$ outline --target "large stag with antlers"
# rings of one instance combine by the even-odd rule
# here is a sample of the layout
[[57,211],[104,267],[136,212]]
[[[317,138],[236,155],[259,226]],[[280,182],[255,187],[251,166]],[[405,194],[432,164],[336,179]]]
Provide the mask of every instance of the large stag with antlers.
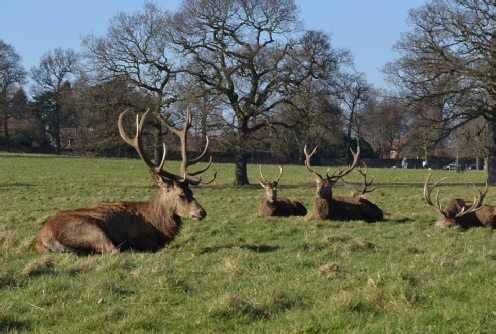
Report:
[[80,254],[104,254],[114,252],[118,250],[157,251],[176,237],[181,227],[181,218],[191,218],[195,220],[201,220],[206,217],[206,212],[193,196],[190,185],[207,184],[215,180],[215,174],[209,182],[203,182],[198,175],[204,172],[210,167],[212,160],[202,169],[195,172],[188,172],[187,167],[200,161],[206,153],[208,146],[208,137],[204,150],[198,158],[191,160],[187,160],[187,132],[191,125],[191,115],[188,110],[184,127],[181,131],[176,129],[160,118],[170,131],[180,137],[182,161],[179,176],[163,170],[166,153],[165,143],[163,147],[163,153],[160,163],[156,164],[149,160],[144,153],[142,132],[149,110],[144,113],[140,121],[137,114],[136,123],[136,135],[133,139],[127,136],[122,123],[126,110],[120,114],[118,122],[119,131],[123,140],[136,149],[137,153],[149,168],[153,179],[159,187],[158,193],[147,202],[125,202],[103,203],[84,208],[58,212],[44,224],[36,242],[36,249],[40,252],[52,251],[63,252],[74,252]]
[[[365,177],[364,188],[361,190],[356,190],[362,194],[350,197],[333,196],[332,189],[336,182],[344,177],[353,171],[358,162],[360,151],[360,147],[358,147],[356,152],[351,151],[353,158],[353,163],[343,169],[339,169],[329,176],[329,170],[327,170],[325,179],[312,168],[310,162],[312,156],[316,153],[317,147],[309,154],[305,144],[304,151],[306,158],[305,163],[307,168],[315,177],[317,187],[316,196],[313,208],[311,212],[307,218],[318,220],[336,220],[340,221],[357,220],[363,220],[367,222],[383,221],[384,217],[384,212],[374,204],[368,200],[363,196],[371,182],[367,183]],[[367,176],[365,172],[362,176]]]
[[484,192],[474,184],[472,184],[474,188],[474,200],[472,201],[456,198],[452,200],[442,209],[439,199],[440,190],[438,189],[434,203],[431,198],[431,191],[442,182],[445,178],[433,183],[430,180],[432,172],[428,176],[424,185],[424,198],[429,205],[433,207],[438,214],[438,220],[432,224],[439,227],[446,228],[455,226],[459,226],[463,228],[476,227],[483,227],[481,226],[496,228],[496,206],[488,205],[484,205],[483,202],[488,189],[488,185],[486,181],[486,184]]
[[279,165],[279,175],[275,181],[271,182],[264,177],[262,171],[262,165],[259,165],[261,180],[259,180],[260,184],[265,190],[260,203],[258,212],[260,216],[266,217],[273,216],[304,216],[307,214],[307,210],[300,202],[291,200],[283,197],[278,197],[277,190],[280,178],[283,172],[283,166]]

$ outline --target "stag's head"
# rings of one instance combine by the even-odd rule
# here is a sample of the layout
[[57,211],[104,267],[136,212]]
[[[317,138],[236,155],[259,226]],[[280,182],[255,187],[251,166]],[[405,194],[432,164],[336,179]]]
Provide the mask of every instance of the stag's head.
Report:
[[258,181],[265,190],[265,196],[270,203],[272,203],[276,201],[277,197],[277,188],[279,181],[280,178],[283,172],[283,168],[280,164],[279,167],[279,175],[275,181],[271,182],[266,179],[263,175],[262,170],[262,166],[260,163],[259,168],[261,179]]
[[[428,176],[424,185],[424,198],[429,205],[433,207],[438,214],[438,220],[432,224],[438,227],[447,228],[458,225],[461,219],[465,220],[469,219],[469,215],[483,208],[484,206],[483,201],[488,189],[487,181],[486,185],[484,193],[474,184],[472,184],[474,188],[473,192],[475,196],[473,201],[461,201],[463,202],[459,210],[454,211],[449,208],[450,204],[454,204],[456,200],[451,201],[445,209],[442,208],[439,199],[440,190],[438,189],[436,196],[436,204],[431,199],[431,191],[442,182],[445,178],[433,183],[429,182],[432,174],[431,172]],[[473,217],[474,221],[477,217]]]
[[127,136],[122,123],[124,117],[128,110],[120,113],[118,124],[120,134],[123,140],[130,145],[135,148],[139,156],[147,165],[154,180],[160,188],[160,190],[156,198],[158,202],[155,208],[167,208],[174,215],[184,218],[191,218],[196,220],[200,220],[206,217],[206,212],[193,196],[193,193],[189,187],[190,185],[207,184],[211,183],[215,179],[216,174],[207,182],[203,182],[201,178],[196,176],[208,170],[212,162],[212,157],[205,167],[195,172],[187,172],[189,166],[198,162],[204,157],[208,147],[208,136],[205,147],[201,155],[194,159],[188,161],[187,154],[187,134],[188,130],[191,126],[191,115],[188,109],[184,126],[182,130],[178,130],[169,124],[161,117],[159,119],[170,131],[179,137],[181,144],[181,152],[182,160],[180,170],[180,174],[173,174],[163,169],[166,156],[166,147],[163,143],[163,153],[160,163],[156,164],[147,158],[144,153],[143,140],[142,133],[149,110],[144,113],[140,120],[137,114],[136,121],[136,135],[133,139]]
[[306,157],[305,164],[307,168],[315,177],[317,187],[316,192],[316,197],[325,199],[330,200],[332,197],[332,189],[335,183],[342,178],[352,171],[355,167],[358,161],[360,152],[360,148],[358,145],[356,153],[351,150],[353,156],[353,160],[352,164],[348,166],[343,169],[339,169],[333,172],[333,174],[329,175],[329,169],[327,170],[325,178],[323,177],[312,168],[310,162],[312,156],[316,153],[317,147],[315,147],[311,153],[308,153],[306,144],[304,150],[304,152]]

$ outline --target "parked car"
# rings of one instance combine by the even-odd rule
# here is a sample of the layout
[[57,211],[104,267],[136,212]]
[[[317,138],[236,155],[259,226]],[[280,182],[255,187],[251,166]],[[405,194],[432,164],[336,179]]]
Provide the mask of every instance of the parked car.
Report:
[[480,162],[482,163],[479,163],[479,168],[477,168],[477,164],[476,163],[472,164],[471,163],[468,167],[469,170],[483,170],[484,166],[484,163]]
[[456,161],[454,161],[447,165],[443,166],[443,170],[466,170],[468,167],[467,163],[463,161],[458,161],[458,166]]

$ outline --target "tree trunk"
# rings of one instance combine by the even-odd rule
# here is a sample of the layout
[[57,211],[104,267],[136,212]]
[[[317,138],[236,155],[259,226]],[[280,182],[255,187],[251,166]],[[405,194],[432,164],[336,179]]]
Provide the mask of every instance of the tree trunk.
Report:
[[[248,127],[249,118],[245,116],[238,116],[238,124],[236,140],[235,153],[235,180],[234,184],[237,186],[250,185],[248,178],[247,173],[247,165],[248,155],[246,147],[248,146],[249,138],[251,133]],[[239,114],[244,115],[244,112]]]
[[493,107],[493,116],[490,122],[490,131],[491,129],[490,138],[490,149],[487,166],[488,180],[490,184],[496,184],[496,107]]
[[349,124],[348,122],[347,129],[346,139],[345,150],[345,159],[348,165],[352,163],[352,157],[350,153],[350,149],[352,133],[352,124],[354,115],[353,112],[351,112],[350,117]]
[[236,179],[235,182],[235,186],[249,185],[249,181],[247,175],[247,154],[244,151],[236,153],[235,172]]
[[54,135],[55,135],[55,153],[58,155],[62,154],[61,153],[61,142],[60,131],[60,127],[57,123],[56,127]]
[[9,118],[7,112],[5,112],[3,124],[4,135],[5,139],[5,149],[7,152],[11,152],[11,140],[9,132],[8,122]]
[[0,94],[0,107],[2,114],[3,124],[3,128],[5,141],[6,151],[9,152],[11,151],[11,140],[9,130],[8,121],[10,116],[9,113],[9,108],[8,104],[7,93],[6,91],[2,91]]

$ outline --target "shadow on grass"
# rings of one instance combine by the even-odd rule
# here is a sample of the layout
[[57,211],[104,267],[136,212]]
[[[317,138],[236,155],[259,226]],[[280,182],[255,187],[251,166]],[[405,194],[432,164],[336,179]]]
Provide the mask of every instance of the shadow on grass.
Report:
[[234,245],[230,244],[228,245],[209,247],[203,247],[200,253],[200,254],[213,253],[217,252],[224,249],[230,249],[237,248],[249,250],[255,252],[261,253],[265,253],[274,252],[280,249],[280,247],[278,246],[262,245]]
[[239,248],[243,249],[247,249],[256,252],[263,253],[267,253],[276,251],[280,249],[280,247],[279,246],[259,245],[255,246],[251,245],[240,245]]
[[402,224],[415,222],[415,220],[411,218],[410,218],[407,217],[398,219],[392,220],[389,221],[399,224]]
[[13,316],[3,316],[1,317],[0,318],[0,333],[12,332],[21,331],[28,331],[32,330],[32,328],[31,324],[25,321],[21,321],[15,320]]
[[36,185],[28,183],[18,182],[14,182],[10,183],[6,183],[0,184],[0,188],[15,187],[32,187],[36,186]]

